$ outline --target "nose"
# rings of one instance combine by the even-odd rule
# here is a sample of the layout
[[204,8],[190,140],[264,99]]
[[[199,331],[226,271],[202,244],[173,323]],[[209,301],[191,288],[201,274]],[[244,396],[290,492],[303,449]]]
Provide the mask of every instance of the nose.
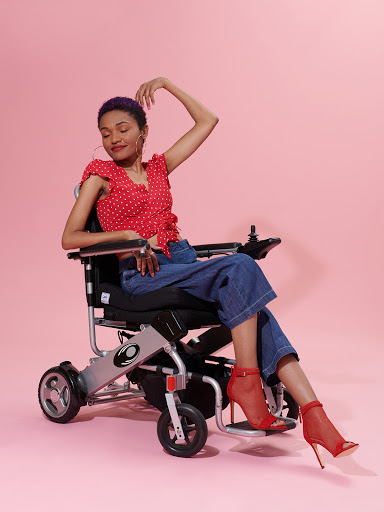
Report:
[[119,132],[112,132],[111,136],[111,140],[112,144],[117,144],[115,143],[121,142],[122,138]]

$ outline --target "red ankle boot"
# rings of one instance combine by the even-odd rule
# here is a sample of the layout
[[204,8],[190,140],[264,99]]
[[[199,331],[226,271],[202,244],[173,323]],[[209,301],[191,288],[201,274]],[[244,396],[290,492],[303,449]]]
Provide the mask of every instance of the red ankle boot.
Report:
[[234,365],[229,383],[228,382],[227,392],[231,405],[231,421],[234,422],[234,402],[238,403],[245,414],[249,423],[254,429],[265,430],[276,430],[283,431],[288,429],[285,425],[277,426],[271,426],[275,421],[280,419],[269,413],[262,388],[259,369],[254,369],[240,368]]
[[354,443],[344,448],[343,444],[348,443],[340,434],[328,418],[323,409],[323,405],[318,401],[312,401],[301,408],[301,415],[303,423],[303,432],[305,440],[311,445],[323,470],[324,467],[318,451],[317,444],[319,444],[329,451],[335,458],[349,455],[356,451],[359,445]]

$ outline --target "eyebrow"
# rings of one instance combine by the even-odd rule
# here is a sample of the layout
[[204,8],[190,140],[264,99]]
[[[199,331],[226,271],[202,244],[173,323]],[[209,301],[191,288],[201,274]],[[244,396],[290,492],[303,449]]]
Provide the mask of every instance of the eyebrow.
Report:
[[[114,126],[118,126],[122,124],[131,124],[130,122],[126,121],[122,121],[115,124],[117,125]],[[100,127],[100,131],[104,129],[108,129],[106,130],[110,129],[106,127],[102,127],[101,129]]]

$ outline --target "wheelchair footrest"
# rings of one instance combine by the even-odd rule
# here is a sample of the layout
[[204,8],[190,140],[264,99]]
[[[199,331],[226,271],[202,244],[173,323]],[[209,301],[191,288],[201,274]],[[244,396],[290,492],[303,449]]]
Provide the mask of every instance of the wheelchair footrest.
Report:
[[[231,423],[225,426],[227,427],[231,427],[232,429],[245,430],[249,431],[250,430],[255,430],[255,432],[259,431],[263,431],[258,429],[253,429],[253,428],[249,423],[248,421],[243,421],[241,422]],[[285,423],[288,431],[295,428],[297,424],[296,420],[289,418],[281,418]],[[285,432],[286,430],[269,430],[265,431],[265,435],[271,435],[279,433]]]

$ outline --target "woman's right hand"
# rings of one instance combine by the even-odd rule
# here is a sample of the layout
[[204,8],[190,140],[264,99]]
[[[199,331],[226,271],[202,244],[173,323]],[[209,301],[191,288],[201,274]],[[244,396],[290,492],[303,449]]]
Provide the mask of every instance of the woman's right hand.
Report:
[[151,101],[153,106],[155,103],[154,94],[156,90],[160,88],[164,88],[167,81],[167,79],[163,77],[160,77],[141,84],[135,96],[135,100],[144,108],[145,102],[149,111],[151,107]]

